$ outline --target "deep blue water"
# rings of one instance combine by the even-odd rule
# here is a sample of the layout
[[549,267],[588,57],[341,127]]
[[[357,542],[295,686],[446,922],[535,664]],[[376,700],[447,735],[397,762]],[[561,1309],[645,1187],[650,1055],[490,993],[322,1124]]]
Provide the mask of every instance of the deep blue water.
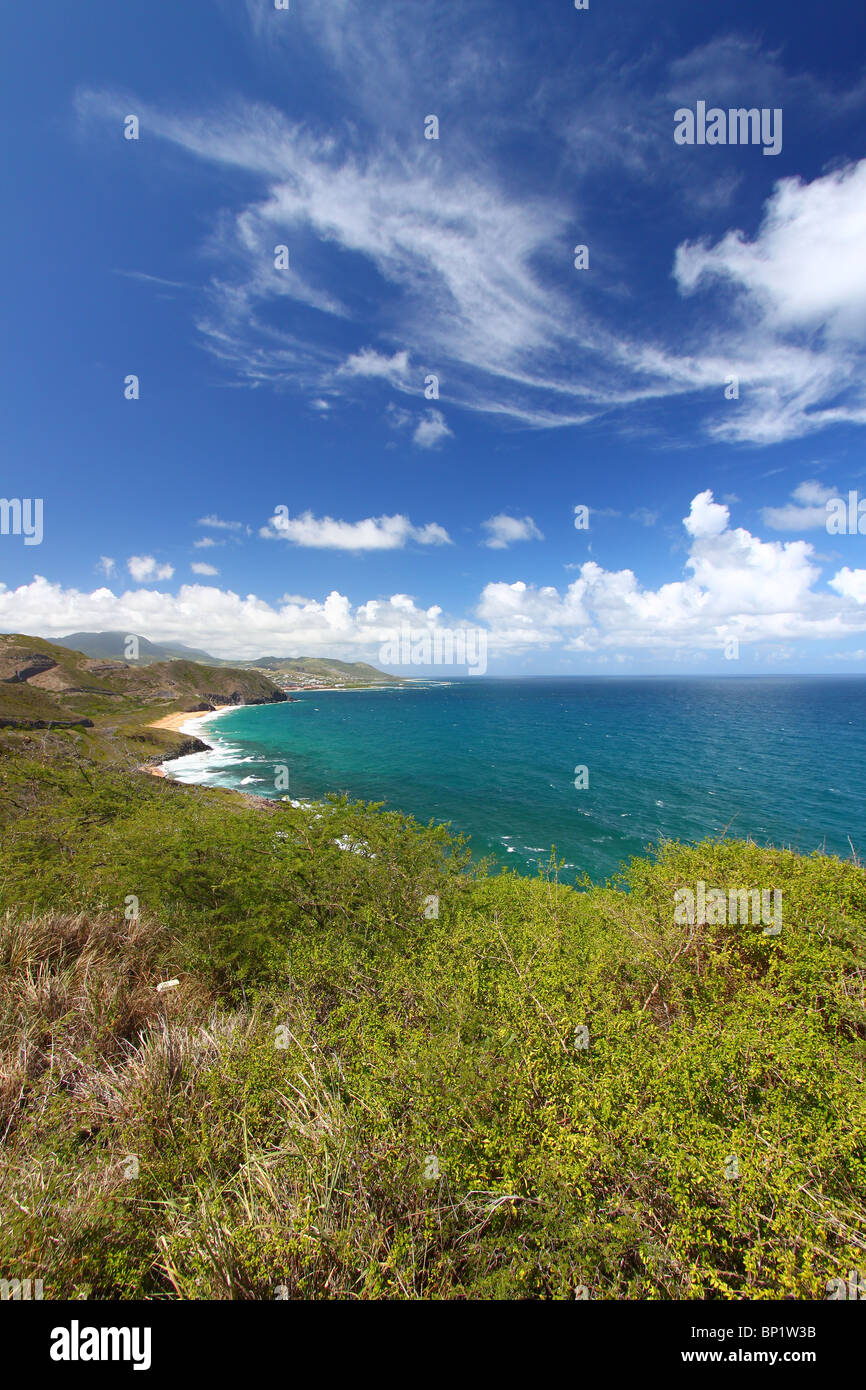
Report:
[[[795,678],[470,680],[368,691],[304,692],[295,703],[235,709],[201,727],[214,752],[172,762],[168,770],[183,780],[237,787],[268,797],[286,794],[275,788],[275,763],[289,767],[290,795],[303,801],[335,790],[451,825],[471,836],[473,849],[526,872],[535,872],[554,846],[569,868],[601,879],[661,837],[692,840],[723,832],[809,852],[818,847],[847,857],[849,835],[860,853],[866,849],[866,678]],[[576,765],[588,767],[589,787],[579,791],[574,786]]]

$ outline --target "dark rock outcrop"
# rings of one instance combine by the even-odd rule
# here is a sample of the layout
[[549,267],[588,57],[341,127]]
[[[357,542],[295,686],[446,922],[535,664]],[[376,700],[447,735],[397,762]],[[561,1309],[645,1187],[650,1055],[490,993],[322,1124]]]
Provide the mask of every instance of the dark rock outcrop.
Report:
[[[51,657],[34,653],[28,655],[20,664],[13,662],[4,662],[0,668],[0,681],[9,684],[28,681],[32,677],[54,668],[57,664]],[[9,666],[15,667],[10,671]]]
[[156,755],[146,760],[145,767],[154,767],[194,753],[206,753],[211,751],[211,746],[196,738],[189,737],[173,745]]
[[255,699],[248,699],[242,691],[236,689],[229,693],[217,694],[207,694],[204,699],[211,701],[209,708],[213,709],[223,705],[256,705],[285,702],[289,699],[285,692],[275,689],[272,694]]

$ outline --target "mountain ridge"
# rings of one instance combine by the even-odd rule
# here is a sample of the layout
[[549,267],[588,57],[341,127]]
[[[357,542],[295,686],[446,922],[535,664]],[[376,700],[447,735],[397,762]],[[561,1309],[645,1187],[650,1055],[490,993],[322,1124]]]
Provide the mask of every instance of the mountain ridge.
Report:
[[[142,667],[160,662],[181,659],[196,661],[214,668],[227,667],[238,670],[273,671],[285,676],[305,676],[336,684],[369,685],[386,683],[397,684],[404,682],[404,677],[390,675],[365,662],[347,662],[334,658],[305,656],[291,657],[263,656],[257,659],[236,661],[215,657],[205,651],[174,642],[156,643],[141,635],[113,630],[72,633],[56,640],[54,645],[78,652],[88,658],[123,662],[128,665]],[[135,657],[127,655],[132,641],[137,644]]]

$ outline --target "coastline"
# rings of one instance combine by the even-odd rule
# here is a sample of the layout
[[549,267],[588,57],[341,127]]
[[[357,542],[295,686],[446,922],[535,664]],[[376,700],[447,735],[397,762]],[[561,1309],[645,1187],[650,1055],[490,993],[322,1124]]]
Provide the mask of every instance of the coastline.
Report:
[[[199,738],[202,724],[226,712],[245,707],[241,705],[230,704],[216,707],[212,710],[175,712],[150,723],[145,727],[183,733],[205,742]],[[175,760],[176,755],[166,757],[159,763],[148,763],[141,765],[138,770],[159,778],[171,780],[165,769],[167,764]],[[211,746],[206,744],[208,749],[212,751]]]
[[[172,713],[150,722],[145,727],[182,733],[198,740],[209,753],[215,750],[201,737],[201,726],[206,722],[232,710],[256,707],[255,703],[250,705],[232,704],[218,706],[211,710],[178,712]],[[384,685],[373,686],[313,687],[291,687],[284,692],[291,699],[302,693],[311,695],[378,691],[406,688],[404,686]],[[182,752],[164,757],[159,763],[144,763],[137,770],[167,780],[174,780],[166,769],[166,765],[183,756]],[[270,800],[241,788],[235,788],[241,795],[270,804]]]
[[230,710],[244,707],[239,705],[222,705],[211,710],[179,712],[167,715],[158,720],[150,722],[146,727],[183,732],[191,732],[185,727],[190,720],[200,722]]

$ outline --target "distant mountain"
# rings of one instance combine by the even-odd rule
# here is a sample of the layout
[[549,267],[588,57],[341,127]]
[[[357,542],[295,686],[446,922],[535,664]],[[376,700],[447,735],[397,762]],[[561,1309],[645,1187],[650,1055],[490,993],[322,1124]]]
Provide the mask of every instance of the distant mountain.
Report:
[[[270,656],[250,661],[235,661],[214,657],[202,650],[191,648],[177,642],[154,642],[144,636],[117,631],[78,632],[56,639],[55,645],[71,650],[91,659],[114,661],[140,667],[178,659],[204,663],[212,668],[227,667],[237,670],[255,670],[272,672],[285,683],[297,679],[300,684],[318,682],[326,685],[351,685],[358,686],[402,683],[403,678],[389,675],[364,662],[350,662],[318,657],[281,658]],[[127,655],[130,639],[133,635],[137,642],[138,658]]]
[[[80,652],[90,658],[124,661],[141,665],[159,661],[180,658],[205,662],[211,665],[223,664],[203,650],[190,648],[178,642],[155,643],[140,635],[116,631],[99,632],[78,632],[56,639],[55,644]],[[134,636],[138,644],[138,659],[127,656],[129,640]]]
[[[89,658],[125,662],[130,665],[144,666],[167,660],[183,659],[205,663],[212,667],[229,666],[234,669],[271,671],[286,680],[296,677],[331,685],[372,685],[401,683],[403,678],[389,675],[364,662],[346,662],[335,659],[316,657],[283,658],[269,656],[249,661],[236,661],[214,657],[202,650],[191,648],[177,642],[156,643],[138,634],[131,634],[120,631],[78,632],[56,639],[55,644],[80,653]],[[138,659],[128,656],[130,636],[135,636],[138,646]]]

